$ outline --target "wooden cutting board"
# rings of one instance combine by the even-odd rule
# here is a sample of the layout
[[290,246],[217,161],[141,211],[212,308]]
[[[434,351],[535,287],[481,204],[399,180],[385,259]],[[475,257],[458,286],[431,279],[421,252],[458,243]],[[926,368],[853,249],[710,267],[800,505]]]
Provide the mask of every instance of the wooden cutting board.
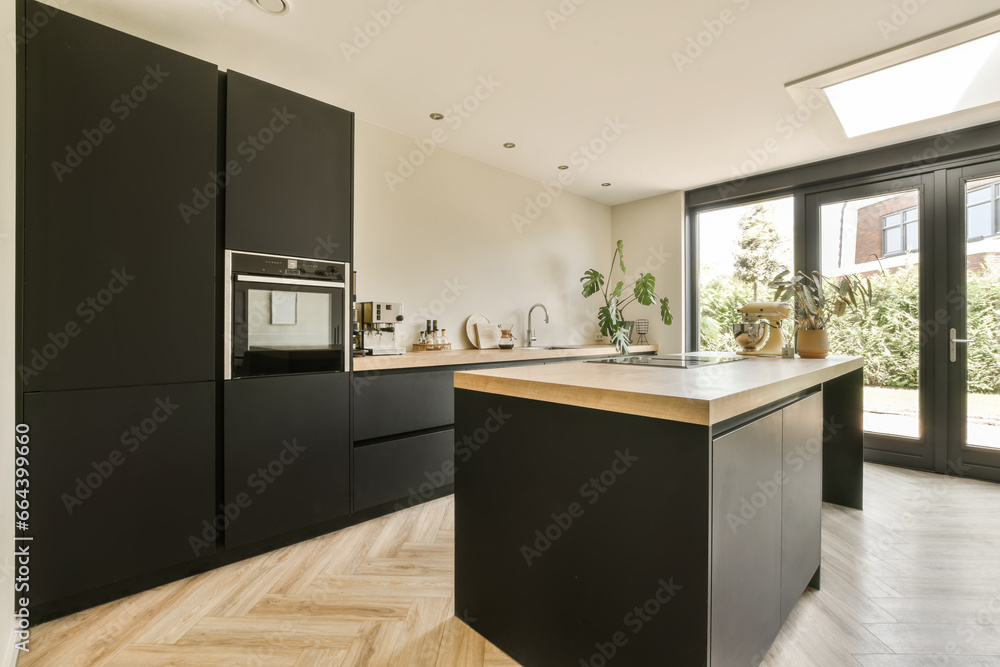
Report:
[[489,324],[476,324],[479,347],[481,349],[498,349],[501,336],[501,330],[498,324]]

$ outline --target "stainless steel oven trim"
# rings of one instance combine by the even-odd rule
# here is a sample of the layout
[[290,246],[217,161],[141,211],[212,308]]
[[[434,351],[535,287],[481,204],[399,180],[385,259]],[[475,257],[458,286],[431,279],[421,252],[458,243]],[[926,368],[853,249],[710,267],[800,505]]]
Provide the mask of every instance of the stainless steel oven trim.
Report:
[[346,287],[345,283],[310,279],[302,279],[279,277],[274,277],[250,275],[241,274],[236,276],[236,280],[242,282],[272,283],[273,284],[305,286],[323,288],[338,288],[342,289]]
[[[232,328],[233,288],[234,280],[247,280],[251,282],[266,282],[284,284],[291,284],[344,290],[344,308],[342,326],[342,333],[344,361],[344,372],[350,372],[352,368],[352,357],[350,339],[352,322],[351,309],[351,295],[348,291],[345,283],[281,278],[260,277],[243,275],[234,277],[232,269],[232,257],[234,253],[289,259],[301,259],[307,261],[315,261],[314,258],[307,258],[238,251],[226,250],[224,254],[224,293],[223,336],[224,380],[232,380]],[[334,262],[344,265],[344,276],[352,276],[350,262]]]
[[223,348],[224,374],[224,380],[232,380],[232,335],[233,317],[232,313],[233,305],[232,255],[234,251],[226,250],[224,256],[224,307],[223,322],[224,343]]

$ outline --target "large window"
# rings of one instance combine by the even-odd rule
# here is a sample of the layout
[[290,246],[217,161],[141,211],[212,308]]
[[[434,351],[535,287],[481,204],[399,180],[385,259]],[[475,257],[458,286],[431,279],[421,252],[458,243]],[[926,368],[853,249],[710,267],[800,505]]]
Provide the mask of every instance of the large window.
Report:
[[740,351],[732,332],[732,324],[740,320],[739,308],[753,301],[772,301],[774,293],[767,286],[778,273],[793,266],[793,198],[778,199],[700,212],[697,216],[698,234],[698,277],[700,308],[700,350]]

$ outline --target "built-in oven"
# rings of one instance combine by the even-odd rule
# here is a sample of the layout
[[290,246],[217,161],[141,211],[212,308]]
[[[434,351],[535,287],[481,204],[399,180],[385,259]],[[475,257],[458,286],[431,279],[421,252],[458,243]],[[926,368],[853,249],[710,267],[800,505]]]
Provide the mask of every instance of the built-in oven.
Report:
[[224,330],[225,379],[318,372],[344,372],[350,369],[350,300],[347,290],[349,263],[226,250],[225,257],[226,288],[225,293]]

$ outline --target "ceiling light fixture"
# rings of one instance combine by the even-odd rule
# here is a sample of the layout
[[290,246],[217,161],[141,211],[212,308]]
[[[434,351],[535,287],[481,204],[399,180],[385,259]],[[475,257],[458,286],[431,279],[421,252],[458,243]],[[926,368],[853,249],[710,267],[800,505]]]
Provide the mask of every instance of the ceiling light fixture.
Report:
[[285,15],[289,10],[289,6],[287,0],[251,0],[253,5],[265,12],[272,15]]
[[511,142],[507,142],[503,144],[503,147],[506,148],[510,149],[515,147],[515,144]]
[[610,187],[611,185],[612,184],[607,182],[600,185],[603,187]]
[[786,85],[786,89],[800,104],[807,103],[811,109],[817,109],[815,96],[829,102],[848,137],[854,137],[1000,102],[1000,90],[995,84],[1000,74],[1000,13],[998,13],[841,67]]
[[437,113],[436,112],[430,114],[430,118],[434,120],[441,120],[444,118],[443,114]]
[[557,168],[560,170],[565,170],[569,168],[568,165],[559,165]]

